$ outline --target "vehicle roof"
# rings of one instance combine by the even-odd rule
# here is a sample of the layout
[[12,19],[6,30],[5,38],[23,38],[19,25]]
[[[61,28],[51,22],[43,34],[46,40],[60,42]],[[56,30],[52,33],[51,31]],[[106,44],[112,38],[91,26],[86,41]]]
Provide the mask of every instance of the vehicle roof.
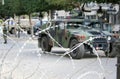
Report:
[[98,20],[94,19],[88,20],[90,19],[53,19],[50,21],[57,22],[57,21],[64,22],[83,22],[85,21],[88,22],[86,21],[91,22],[98,22]]

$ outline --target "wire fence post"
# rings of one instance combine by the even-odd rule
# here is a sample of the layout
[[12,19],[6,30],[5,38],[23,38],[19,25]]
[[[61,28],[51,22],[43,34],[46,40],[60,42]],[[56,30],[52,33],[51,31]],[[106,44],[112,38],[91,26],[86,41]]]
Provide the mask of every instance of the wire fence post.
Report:
[[120,79],[120,38],[115,42],[113,48],[114,46],[114,51],[112,51],[117,53],[117,62],[116,67],[117,65],[117,72],[116,70],[117,74],[117,79]]
[[[120,79],[120,54],[117,56],[117,79]],[[119,52],[120,53],[120,52]]]

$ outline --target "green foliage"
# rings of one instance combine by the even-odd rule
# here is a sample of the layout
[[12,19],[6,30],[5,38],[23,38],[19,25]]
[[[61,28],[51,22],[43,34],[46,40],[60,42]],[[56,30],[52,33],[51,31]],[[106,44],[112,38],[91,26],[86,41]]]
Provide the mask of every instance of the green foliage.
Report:
[[5,5],[0,4],[0,13],[1,17],[9,16],[13,16],[14,12],[15,12],[15,8],[11,5],[13,5],[12,1],[14,0],[5,0]]
[[109,3],[110,2],[115,3],[119,1],[117,0],[5,0],[5,5],[0,4],[0,14],[2,17],[9,16],[13,16],[14,14],[21,15],[26,14],[30,14],[34,12],[39,12],[53,10],[58,10],[62,9],[69,10],[73,9],[75,7],[81,6],[79,5],[82,3],[93,1],[102,2],[102,3],[105,2]]

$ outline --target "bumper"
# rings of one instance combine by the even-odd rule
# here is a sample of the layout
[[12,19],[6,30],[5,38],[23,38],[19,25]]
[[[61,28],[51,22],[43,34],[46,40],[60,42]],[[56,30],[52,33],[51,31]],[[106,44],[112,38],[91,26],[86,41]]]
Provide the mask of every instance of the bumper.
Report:
[[108,45],[109,47],[107,40],[108,39],[102,38],[97,38],[93,40],[93,46],[96,50],[100,50],[104,51],[108,50]]
[[93,43],[93,47],[97,50],[101,50],[105,51],[108,50],[108,43]]

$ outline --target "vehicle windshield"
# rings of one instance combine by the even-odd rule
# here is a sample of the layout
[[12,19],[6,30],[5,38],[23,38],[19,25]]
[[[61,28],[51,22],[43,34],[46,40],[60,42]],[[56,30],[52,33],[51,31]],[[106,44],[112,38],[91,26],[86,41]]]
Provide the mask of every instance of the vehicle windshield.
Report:
[[85,20],[81,21],[76,21],[78,20],[74,21],[70,20],[67,22],[66,23],[66,19],[65,21],[57,21],[57,24],[62,27],[60,28],[63,28],[63,26],[66,26],[67,29],[85,29],[83,30],[88,29],[86,30],[91,29],[93,29],[91,28],[103,31],[107,31],[111,32],[112,29],[110,24],[106,23],[101,23],[96,21],[92,22],[94,21],[89,22],[91,21],[83,21]]
[[70,29],[76,29],[82,26],[80,25],[82,24],[75,22],[68,22],[67,24],[67,28]]
[[98,22],[94,23],[91,23],[89,26],[93,28],[98,30],[107,31],[111,32],[112,30],[112,28],[110,24],[106,23],[103,23]]
[[70,29],[88,29],[93,28],[89,26],[85,24],[84,24],[81,22],[70,22],[68,23],[67,24],[67,28]]

